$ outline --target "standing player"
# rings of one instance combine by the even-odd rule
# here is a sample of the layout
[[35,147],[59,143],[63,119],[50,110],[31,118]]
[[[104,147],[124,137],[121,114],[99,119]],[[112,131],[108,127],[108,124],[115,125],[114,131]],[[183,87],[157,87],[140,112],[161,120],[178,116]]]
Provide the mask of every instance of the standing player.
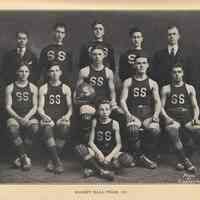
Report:
[[104,40],[105,29],[103,23],[99,21],[96,21],[92,23],[93,37],[94,37],[93,40],[82,46],[80,53],[79,65],[81,69],[91,64],[92,61],[90,57],[91,50],[94,46],[99,45],[105,46],[104,47],[104,52],[106,56],[105,57],[104,61],[104,65],[108,67],[115,72],[115,67],[114,54],[114,50],[112,46]]
[[67,80],[71,80],[70,77],[69,72],[73,71],[72,70],[72,55],[71,51],[64,46],[64,40],[67,34],[67,28],[65,24],[61,23],[57,23],[53,28],[53,33],[54,39],[53,44],[51,44],[46,47],[41,51],[39,63],[41,70],[42,70],[41,75],[42,76],[41,79],[44,79],[46,82],[46,76],[48,69],[48,67],[52,65],[53,63],[57,63],[60,67],[63,73],[61,79],[62,81],[66,82]]
[[137,27],[134,27],[130,29],[129,34],[131,42],[131,47],[122,54],[120,55],[119,66],[119,76],[122,81],[132,76],[133,71],[133,67],[135,60],[135,59],[137,56],[138,55],[144,51],[142,46],[144,39],[142,31]]
[[47,170],[52,171],[56,173],[62,173],[64,170],[63,165],[59,157],[62,151],[65,144],[65,140],[69,137],[70,120],[72,113],[71,91],[69,87],[63,83],[60,79],[62,72],[59,65],[53,65],[49,66],[48,73],[48,77],[49,79],[47,83],[42,86],[39,91],[39,104],[38,111],[42,119],[41,122],[42,129],[44,141],[47,148],[49,152],[50,158],[47,165]]
[[126,167],[131,166],[133,160],[131,156],[125,153],[120,152],[121,146],[121,140],[119,126],[118,122],[110,118],[111,111],[110,102],[107,100],[101,100],[97,108],[97,119],[93,119],[89,142],[89,148],[85,145],[81,145],[77,146],[76,150],[77,150],[80,156],[84,160],[86,168],[84,172],[86,176],[96,173],[105,178],[109,180],[113,180],[113,176],[111,172],[105,169],[119,168],[121,165]]
[[34,114],[35,114],[37,110],[38,96],[38,90],[35,85],[34,85],[28,81],[28,76],[29,78],[30,72],[29,67],[25,65],[21,65],[16,72],[17,76],[16,81],[10,84],[6,88],[6,93],[5,95],[6,99],[5,103],[7,112],[8,112],[9,118],[7,121],[7,127],[11,138],[16,148],[16,151],[19,157],[14,162],[15,165],[22,168],[22,170],[29,170],[31,167],[31,160],[27,154],[27,150],[25,145],[30,146],[32,142],[34,134],[38,131],[39,126],[38,125],[38,120],[34,118]]
[[29,36],[28,32],[21,30],[16,33],[16,48],[6,53],[3,59],[2,70],[2,74],[4,85],[7,85],[15,80],[16,80],[16,75],[17,67],[23,63],[28,66],[31,73],[30,74],[29,80],[32,82],[36,83],[37,79],[38,81],[38,76],[39,70],[38,68],[36,55],[26,46],[28,46]]
[[[148,77],[146,72],[149,66],[147,57],[144,53],[135,58],[135,73],[132,77],[125,80],[123,84],[123,88],[121,96],[121,105],[125,113],[127,121],[127,125],[129,134],[129,138],[128,138],[130,146],[129,146],[131,153],[136,153],[136,158],[137,156],[139,162],[146,167],[152,169],[156,168],[157,166],[156,162],[152,161],[147,157],[147,153],[152,153],[155,157],[157,143],[160,130],[159,125],[159,115],[161,108],[160,98],[159,95],[159,91],[157,83]],[[149,141],[147,142],[151,144],[151,152],[144,152],[144,149],[140,147],[142,143],[141,136],[139,130],[142,126],[144,129],[144,139],[148,138]],[[132,148],[130,147],[134,147],[134,151]]]
[[[176,64],[171,70],[172,80],[170,84],[163,86],[161,93],[161,99],[163,108],[162,109],[162,114],[165,120],[165,128],[171,140],[176,151],[177,156],[179,161],[177,165],[177,169],[184,170],[184,169],[193,173],[197,170],[186,155],[185,150],[183,146],[182,138],[187,137],[186,143],[190,142],[192,136],[199,136],[200,132],[199,119],[198,121],[199,113],[199,108],[197,104],[195,88],[193,86],[188,84],[183,81],[183,74],[184,76],[183,68],[181,64]],[[184,133],[186,134],[185,137],[181,131],[180,127],[185,129]]]

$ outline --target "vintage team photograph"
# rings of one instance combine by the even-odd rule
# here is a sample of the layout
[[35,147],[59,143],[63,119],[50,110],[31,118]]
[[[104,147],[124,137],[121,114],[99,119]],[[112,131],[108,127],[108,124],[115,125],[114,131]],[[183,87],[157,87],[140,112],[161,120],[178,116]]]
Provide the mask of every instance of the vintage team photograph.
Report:
[[0,138],[0,184],[138,184],[200,183],[200,119],[199,115],[200,97],[200,40],[199,11],[65,11],[21,11],[0,11]]

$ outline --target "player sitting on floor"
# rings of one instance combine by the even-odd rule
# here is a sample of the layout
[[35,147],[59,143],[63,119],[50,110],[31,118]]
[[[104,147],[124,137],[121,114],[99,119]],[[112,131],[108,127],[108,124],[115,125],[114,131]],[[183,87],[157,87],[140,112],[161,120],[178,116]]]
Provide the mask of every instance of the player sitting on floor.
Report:
[[191,136],[199,136],[200,132],[200,126],[198,118],[199,116],[199,108],[197,104],[196,94],[195,90],[193,86],[188,84],[183,81],[184,72],[181,64],[177,64],[172,68],[171,73],[172,79],[171,83],[163,87],[161,93],[161,100],[163,108],[162,109],[162,115],[165,120],[165,128],[171,140],[176,151],[177,156],[179,161],[176,167],[179,170],[185,170],[192,173],[195,173],[196,169],[194,165],[191,162],[187,154],[187,153],[183,147],[182,139],[187,138],[185,142],[191,144],[192,140]]
[[[154,157],[156,156],[157,150],[158,137],[160,132],[159,121],[159,115],[161,108],[160,98],[159,95],[159,91],[157,83],[148,77],[147,72],[149,65],[147,56],[144,53],[136,57],[134,66],[135,73],[133,77],[129,78],[124,81],[123,86],[121,97],[121,105],[125,113],[127,121],[129,150],[133,154],[135,154],[138,163],[148,168],[153,169],[157,167],[157,163],[150,159],[150,156],[148,154]],[[148,141],[148,145],[150,148],[148,151],[143,148],[145,139]],[[144,128],[144,135],[140,134],[140,128]]]
[[30,73],[29,67],[23,64],[19,66],[16,72],[17,78],[16,76],[16,81],[10,84],[6,88],[6,95],[5,93],[6,102],[5,100],[6,107],[9,117],[7,121],[7,125],[8,131],[13,142],[16,148],[17,153],[19,157],[14,161],[15,167],[21,167],[22,170],[30,170],[31,166],[31,161],[30,156],[27,151],[32,144],[33,137],[38,130],[39,126],[38,125],[38,120],[34,116],[37,110],[38,96],[38,90],[36,86],[28,81]]
[[86,145],[81,145],[77,146],[77,150],[80,156],[85,162],[85,171],[84,169],[85,176],[89,176],[95,173],[109,180],[113,180],[113,173],[108,170],[114,169],[118,169],[122,166],[123,167],[131,167],[133,159],[129,154],[120,152],[121,146],[121,140],[119,126],[118,122],[110,118],[111,111],[110,102],[107,100],[101,100],[97,108],[97,119],[93,119],[92,124],[92,129],[90,134],[89,145],[89,149]]
[[56,173],[61,173],[65,170],[59,156],[62,151],[66,141],[69,135],[70,124],[70,120],[72,113],[72,109],[71,90],[68,86],[62,83],[60,79],[62,72],[59,65],[55,65],[49,66],[48,73],[48,78],[49,78],[47,83],[40,87],[39,94],[39,104],[38,111],[42,119],[41,122],[42,131],[45,144],[49,152],[50,158],[47,165],[47,170]]

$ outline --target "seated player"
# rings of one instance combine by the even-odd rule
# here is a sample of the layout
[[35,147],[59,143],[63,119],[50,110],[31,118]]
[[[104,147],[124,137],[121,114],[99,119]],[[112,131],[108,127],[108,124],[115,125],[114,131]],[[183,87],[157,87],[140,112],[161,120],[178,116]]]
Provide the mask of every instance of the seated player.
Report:
[[72,113],[72,109],[71,90],[68,86],[61,82],[60,78],[62,74],[60,67],[56,64],[53,65],[48,68],[48,78],[49,78],[47,83],[40,87],[39,94],[39,104],[38,111],[41,117],[41,125],[45,144],[49,152],[50,158],[47,165],[47,170],[58,174],[63,172],[64,168],[59,156],[61,153],[65,144],[67,138],[69,138],[70,120]]
[[[103,64],[103,61],[105,57],[104,46],[102,45],[96,45],[91,48],[90,54],[92,62],[91,64],[87,66],[80,70],[78,79],[76,87],[77,88],[84,82],[88,83],[90,85],[95,89],[95,93],[96,97],[95,101],[98,102],[98,99],[105,98],[109,99],[111,102],[111,106],[116,106],[116,96],[114,82],[114,76],[112,70],[111,70]],[[76,91],[74,96],[76,97]]]
[[[124,81],[123,86],[121,97],[121,105],[125,113],[126,117],[128,131],[128,135],[129,151],[133,154],[135,154],[136,158],[141,165],[148,168],[153,169],[157,167],[157,163],[150,159],[150,155],[152,158],[157,156],[156,155],[158,139],[160,131],[159,122],[159,117],[161,106],[158,87],[157,83],[148,77],[147,72],[148,66],[149,68],[148,58],[145,54],[141,54],[136,57],[134,67],[135,72],[133,76],[129,78]],[[147,150],[144,149],[145,145],[144,141],[147,141],[150,148]],[[144,135],[141,135],[140,128],[144,129]],[[147,157],[148,152],[149,156]]]
[[92,124],[92,129],[90,134],[89,143],[89,148],[85,145],[81,144],[75,148],[84,162],[85,168],[84,172],[86,176],[94,175],[95,173],[109,180],[113,180],[113,173],[109,170],[113,169],[117,169],[122,166],[127,167],[131,166],[133,160],[131,156],[125,153],[120,152],[121,146],[122,147],[119,127],[119,123],[111,118],[110,117],[111,111],[110,102],[107,100],[101,100],[97,108],[97,119],[93,119]]
[[[165,120],[165,128],[171,140],[176,151],[177,156],[179,161],[176,167],[180,170],[185,170],[189,172],[195,173],[196,169],[194,165],[193,165],[188,157],[187,152],[184,151],[187,149],[184,149],[182,139],[186,138],[187,139],[186,143],[192,145],[192,140],[191,136],[199,136],[200,132],[199,119],[198,121],[199,115],[199,108],[197,104],[195,88],[193,86],[188,84],[183,81],[184,72],[181,64],[176,64],[171,71],[172,80],[170,84],[163,86],[161,93],[161,100],[163,108],[162,109],[162,115]],[[181,132],[182,129],[185,132]]]
[[38,100],[37,101],[38,94],[38,90],[36,86],[28,81],[30,73],[29,67],[23,64],[19,66],[16,72],[17,77],[15,82],[9,84],[6,88],[6,92],[5,96],[6,100],[5,103],[9,118],[7,121],[7,125],[8,131],[15,147],[16,147],[16,151],[19,157],[13,162],[17,167],[21,167],[22,170],[30,170],[31,166],[31,162],[30,155],[27,155],[27,151],[29,147],[30,147],[32,143],[33,137],[38,130],[39,126],[38,125],[38,120],[34,116],[37,110],[37,106]]

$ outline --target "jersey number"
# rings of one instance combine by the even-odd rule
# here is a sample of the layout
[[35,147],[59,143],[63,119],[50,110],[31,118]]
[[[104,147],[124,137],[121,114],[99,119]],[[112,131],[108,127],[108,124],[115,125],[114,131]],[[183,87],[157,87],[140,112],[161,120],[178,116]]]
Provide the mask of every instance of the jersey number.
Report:
[[113,134],[109,131],[104,131],[106,132],[100,131],[98,131],[97,134],[97,141],[110,141],[111,140],[111,136]]
[[102,77],[96,77],[94,76],[90,78],[90,82],[92,86],[96,86],[96,85],[100,87],[102,86],[104,82],[104,78]]
[[49,102],[51,105],[54,104],[60,104],[61,102],[60,97],[61,99],[60,95],[53,95],[53,94],[49,96]]
[[133,96],[136,97],[146,97],[147,95],[147,88],[142,87],[142,88],[135,87],[133,90]]
[[17,101],[21,102],[22,101],[27,102],[29,99],[29,92],[16,92]]
[[173,94],[171,98],[171,103],[174,104],[184,104],[185,103],[184,98],[185,97],[184,94],[178,94],[180,95],[174,94]]
[[129,55],[128,56],[128,63],[130,64],[134,64],[136,56],[135,54],[131,54]]
[[[51,50],[47,52],[48,61],[52,61],[56,59],[56,52],[52,50]],[[66,53],[63,51],[58,51],[57,56],[58,60],[62,62],[66,59]]]

